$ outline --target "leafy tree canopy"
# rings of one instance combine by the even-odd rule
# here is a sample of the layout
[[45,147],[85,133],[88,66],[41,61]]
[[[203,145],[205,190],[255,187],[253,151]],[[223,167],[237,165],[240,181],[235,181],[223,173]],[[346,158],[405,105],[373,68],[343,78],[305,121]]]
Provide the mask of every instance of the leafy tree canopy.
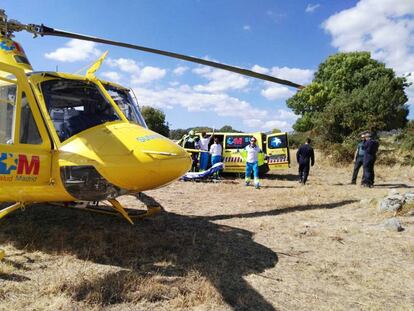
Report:
[[165,119],[165,113],[160,110],[159,109],[148,106],[143,106],[141,109],[142,116],[143,116],[148,127],[150,129],[164,136],[168,137],[169,135],[169,126]]
[[[192,128],[184,129],[178,129],[170,130],[170,138],[175,140],[179,140],[191,130],[193,130],[196,132],[213,132],[213,128],[206,126],[197,126]],[[214,129],[215,132],[235,132],[240,133],[242,132],[233,128],[229,125],[225,125],[219,129]]]
[[228,133],[231,132],[236,132],[238,133],[242,132],[233,128],[231,128],[233,127],[229,125],[225,125],[218,130],[216,131],[219,132],[224,132]]
[[355,136],[365,130],[375,132],[381,130],[389,130],[403,127],[407,124],[408,108],[406,104],[408,99],[404,91],[409,85],[404,77],[396,77],[392,69],[386,68],[384,64],[372,59],[369,52],[353,52],[351,53],[339,53],[328,57],[326,61],[320,64],[313,82],[297,93],[287,101],[287,105],[297,114],[301,116],[293,126],[295,130],[300,132],[313,131],[329,142],[343,143],[349,136]]

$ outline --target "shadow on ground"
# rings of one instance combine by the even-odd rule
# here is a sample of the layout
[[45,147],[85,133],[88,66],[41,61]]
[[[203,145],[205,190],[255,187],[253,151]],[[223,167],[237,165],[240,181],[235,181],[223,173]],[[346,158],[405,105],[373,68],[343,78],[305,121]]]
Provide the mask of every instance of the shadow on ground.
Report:
[[[135,226],[130,226],[122,219],[111,216],[89,213],[52,206],[40,205],[33,205],[25,211],[17,212],[0,221],[0,241],[10,243],[19,250],[38,251],[54,254],[70,254],[82,259],[106,265],[113,265],[132,270],[135,274],[141,274],[145,277],[155,273],[163,276],[184,277],[191,271],[197,271],[214,285],[227,303],[235,310],[275,310],[274,306],[244,280],[244,276],[261,273],[266,269],[274,267],[278,261],[278,255],[268,248],[254,241],[252,232],[224,225],[217,224],[211,221],[236,217],[256,217],[316,209],[333,208],[354,202],[355,201],[343,201],[335,204],[299,206],[262,212],[204,217],[193,217],[164,212],[152,218],[137,222]],[[77,293],[73,298],[81,300],[94,288],[104,289],[113,287],[114,282],[123,287],[128,277],[125,270],[105,275],[94,284],[81,285],[73,291]],[[123,297],[109,294],[109,299],[102,301],[106,304],[114,304],[123,302]],[[149,206],[161,206],[154,199],[144,194],[139,198]],[[168,267],[158,266],[158,262],[172,262]],[[12,280],[23,281],[24,276],[11,276]]]
[[375,184],[374,187],[377,188],[414,188],[414,186],[408,185],[404,183],[384,183],[380,184]]
[[[33,205],[25,211],[19,211],[0,221],[0,240],[5,243],[10,243],[20,250],[39,251],[54,254],[71,254],[83,259],[106,265],[113,265],[128,269],[145,277],[152,274],[182,277],[194,270],[209,279],[223,297],[224,301],[236,310],[276,310],[273,306],[268,302],[244,280],[243,276],[261,272],[276,265],[278,261],[277,253],[253,241],[252,232],[228,226],[216,224],[203,217],[192,217],[163,212],[155,217],[139,221],[133,227],[122,219],[112,216],[96,214],[46,205]],[[83,299],[87,291],[96,288],[113,288],[114,280],[125,281],[125,271],[120,271],[104,276],[96,282],[100,284],[90,284],[71,291],[78,293],[75,298]],[[140,198],[151,206],[159,205],[156,201],[144,195]],[[112,297],[104,302],[109,304],[122,302],[122,298]],[[158,262],[172,262],[168,267],[158,266]],[[9,280],[17,280],[17,276],[6,276]],[[0,275],[0,279],[5,280],[5,276]]]
[[299,176],[296,174],[287,174],[271,173],[273,174],[268,174],[266,175],[266,179],[271,180],[291,181],[299,181]]

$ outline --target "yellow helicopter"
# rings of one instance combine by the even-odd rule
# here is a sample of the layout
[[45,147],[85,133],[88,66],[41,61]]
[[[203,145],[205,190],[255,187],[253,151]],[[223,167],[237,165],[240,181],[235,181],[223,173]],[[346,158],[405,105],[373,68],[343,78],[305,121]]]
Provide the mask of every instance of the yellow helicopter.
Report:
[[131,194],[163,186],[181,177],[191,167],[191,160],[186,151],[172,141],[148,129],[141,115],[133,94],[127,88],[96,78],[95,73],[104,59],[106,53],[88,70],[85,76],[55,72],[33,71],[22,47],[12,39],[15,32],[27,31],[36,36],[57,36],[85,40],[129,48],[176,58],[298,88],[303,86],[292,82],[244,69],[206,60],[170,52],[58,30],[43,25],[23,24],[15,20],[8,20],[4,10],[0,10],[0,202],[18,202],[0,211],[0,218],[30,203],[39,202],[109,201],[112,207],[131,223],[132,219],[116,198],[125,194]]

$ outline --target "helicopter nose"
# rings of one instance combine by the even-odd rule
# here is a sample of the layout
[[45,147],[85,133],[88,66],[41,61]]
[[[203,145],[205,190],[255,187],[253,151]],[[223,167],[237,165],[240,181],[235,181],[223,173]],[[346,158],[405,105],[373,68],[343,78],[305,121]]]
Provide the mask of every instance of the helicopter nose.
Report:
[[92,163],[98,172],[110,183],[122,189],[135,192],[157,188],[173,181],[185,174],[191,168],[191,160],[187,152],[172,141],[154,132],[136,125],[127,123],[105,125],[83,133],[79,133],[76,139],[62,146],[61,150],[71,155],[70,162]]
[[[172,182],[185,174],[191,168],[191,160],[187,152],[172,141],[156,133],[146,129],[136,132],[127,127],[127,128],[113,132],[122,143],[129,153],[128,155],[109,155],[106,157],[108,164],[103,169],[103,175],[108,176],[108,180],[121,188],[132,191],[141,191],[156,188]],[[109,141],[106,148],[113,148],[113,144]]]

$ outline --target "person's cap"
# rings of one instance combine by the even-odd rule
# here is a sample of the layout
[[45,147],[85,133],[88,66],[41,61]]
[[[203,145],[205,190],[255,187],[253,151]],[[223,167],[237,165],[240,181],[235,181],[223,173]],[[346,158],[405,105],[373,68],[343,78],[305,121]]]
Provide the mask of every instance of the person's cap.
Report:
[[249,140],[252,142],[256,142],[257,141],[255,137],[253,137]]
[[365,137],[371,137],[372,136],[370,132],[366,132],[365,135]]
[[195,135],[195,134],[194,130],[190,130],[188,134],[192,136]]

